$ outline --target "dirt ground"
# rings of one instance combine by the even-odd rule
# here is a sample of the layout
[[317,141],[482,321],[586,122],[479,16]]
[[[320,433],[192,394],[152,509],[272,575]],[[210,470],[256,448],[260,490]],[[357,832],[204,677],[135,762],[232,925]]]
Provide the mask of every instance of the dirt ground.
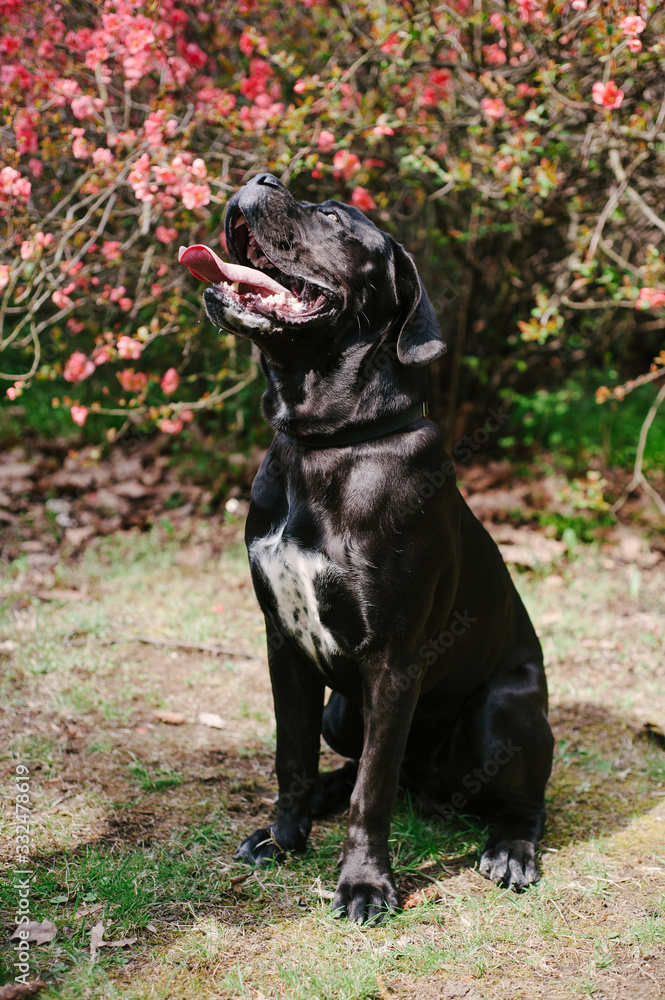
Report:
[[[14,795],[18,764],[30,771],[30,918],[53,923],[51,939],[30,945],[31,975],[46,981],[41,998],[301,998],[309,1000],[384,1000],[389,997],[501,1000],[584,997],[623,1000],[665,996],[665,614],[665,563],[655,522],[613,526],[589,546],[497,515],[529,493],[484,471],[467,483],[468,494],[502,546],[542,640],[548,668],[557,759],[549,790],[549,818],[540,858],[542,880],[520,897],[492,886],[476,870],[486,828],[471,816],[440,825],[417,815],[406,797],[397,806],[391,846],[404,909],[380,927],[359,928],[333,918],[329,910],[344,826],[344,812],[314,825],[311,851],[284,866],[253,873],[232,858],[241,836],[270,819],[276,787],[273,771],[274,727],[261,617],[252,592],[241,537],[244,508],[208,519],[191,510],[161,513],[151,527],[88,531],[79,539],[63,530],[47,536],[32,503],[6,524],[0,582],[1,773],[3,784],[0,902],[6,931],[0,983],[14,982],[12,943],[17,901]],[[324,748],[323,768],[340,763]]]

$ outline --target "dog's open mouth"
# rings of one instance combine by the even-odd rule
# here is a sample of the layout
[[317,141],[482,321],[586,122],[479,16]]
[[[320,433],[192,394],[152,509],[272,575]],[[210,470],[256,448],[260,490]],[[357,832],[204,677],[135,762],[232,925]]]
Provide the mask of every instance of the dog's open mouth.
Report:
[[279,269],[269,258],[250,229],[243,214],[239,211],[233,225],[234,256],[243,263],[226,262],[207,246],[199,244],[180,248],[178,258],[199,280],[211,282],[215,293],[220,300],[238,311],[261,315],[291,325],[306,322],[329,310],[331,303],[323,289],[311,282],[287,274]]

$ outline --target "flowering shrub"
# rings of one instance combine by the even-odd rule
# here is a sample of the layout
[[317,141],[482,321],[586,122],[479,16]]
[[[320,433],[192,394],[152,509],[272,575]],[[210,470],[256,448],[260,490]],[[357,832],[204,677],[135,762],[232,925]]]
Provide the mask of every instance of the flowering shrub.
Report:
[[665,306],[662,193],[665,159],[665,12],[656,0],[489,0],[431,3],[420,0],[364,0],[345,8],[315,0],[296,6],[283,0],[113,0],[52,3],[45,0],[0,0],[0,101],[6,125],[0,159],[0,213],[7,230],[0,243],[0,344],[6,396],[13,400],[48,382],[54,406],[66,407],[79,427],[96,414],[112,434],[129,424],[155,424],[166,433],[178,433],[197,410],[221,407],[249,384],[255,371],[247,347],[201,323],[200,290],[177,263],[177,243],[218,242],[226,199],[253,172],[269,168],[289,182],[295,194],[316,200],[332,195],[355,204],[416,251],[423,276],[454,340],[448,401],[453,412],[463,373],[491,392],[530,368],[555,368],[576,352],[600,351],[641,330],[646,356],[656,354]]

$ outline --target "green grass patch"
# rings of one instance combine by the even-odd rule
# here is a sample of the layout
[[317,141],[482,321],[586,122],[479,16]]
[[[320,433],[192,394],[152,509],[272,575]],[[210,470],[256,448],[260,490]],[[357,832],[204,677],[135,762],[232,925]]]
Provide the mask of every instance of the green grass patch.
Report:
[[[556,463],[571,470],[581,471],[586,468],[590,459],[600,459],[605,466],[631,467],[634,461],[640,429],[658,389],[650,384],[629,395],[622,402],[610,401],[600,405],[595,400],[595,390],[601,385],[620,381],[616,372],[591,371],[569,379],[562,385],[552,389],[542,388],[525,395],[510,392],[504,397],[512,404],[507,431],[499,440],[498,445],[506,450],[519,446],[538,453],[544,450],[551,452]],[[650,428],[644,458],[644,469],[661,470],[665,465],[665,419],[660,414]]]

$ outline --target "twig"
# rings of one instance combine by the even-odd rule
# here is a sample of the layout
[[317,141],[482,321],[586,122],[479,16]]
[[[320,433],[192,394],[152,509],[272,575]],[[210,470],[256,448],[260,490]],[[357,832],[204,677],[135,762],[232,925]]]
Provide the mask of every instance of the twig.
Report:
[[610,513],[615,514],[622,508],[630,494],[640,486],[649,495],[663,515],[665,515],[665,501],[647,481],[642,470],[644,452],[648,433],[651,425],[660,406],[665,399],[665,382],[651,406],[641,427],[632,480],[625,488],[618,500],[610,507]]
[[589,264],[593,259],[602,236],[603,229],[607,220],[618,204],[622,196],[628,185],[629,177],[644,160],[649,157],[650,152],[647,150],[641,152],[630,165],[625,172],[618,186],[608,200],[600,215],[589,246],[585,259],[585,263]]
[[[665,222],[659,218],[638,192],[630,186],[626,186],[625,190],[628,197],[635,202],[649,221],[665,233]],[[627,175],[622,166],[620,160],[618,149],[610,149],[609,154],[609,160],[616,178],[621,182],[625,180]]]
[[[108,646],[121,643],[137,643],[170,648],[178,648],[206,652],[216,655],[221,655],[252,660],[260,660],[258,656],[247,652],[234,650],[212,644],[164,639],[158,639],[141,635],[136,636],[119,636],[106,640],[94,640],[91,644],[95,645]],[[89,644],[87,639],[77,640],[67,639],[67,644],[74,646],[83,646]]]

